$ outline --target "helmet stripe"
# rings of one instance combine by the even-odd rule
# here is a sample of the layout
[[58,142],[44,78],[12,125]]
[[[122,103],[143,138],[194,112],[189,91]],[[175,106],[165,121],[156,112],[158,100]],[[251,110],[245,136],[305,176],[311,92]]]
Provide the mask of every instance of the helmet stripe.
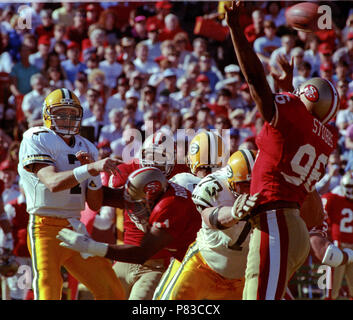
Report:
[[336,88],[335,88],[331,82],[325,79],[323,80],[327,81],[330,87],[332,95],[331,105],[330,106],[329,111],[327,115],[322,121],[322,123],[327,123],[336,113],[339,106],[338,100],[338,96]]
[[208,160],[207,164],[210,165],[211,165],[211,160],[212,162],[211,155],[212,155],[215,148],[214,147],[214,141],[215,140],[211,139],[211,132],[207,132],[208,144]]
[[251,174],[254,163],[254,159],[255,160],[253,155],[249,150],[245,149],[240,149],[242,150],[239,150],[242,154],[245,160],[247,167],[249,175],[250,174]]

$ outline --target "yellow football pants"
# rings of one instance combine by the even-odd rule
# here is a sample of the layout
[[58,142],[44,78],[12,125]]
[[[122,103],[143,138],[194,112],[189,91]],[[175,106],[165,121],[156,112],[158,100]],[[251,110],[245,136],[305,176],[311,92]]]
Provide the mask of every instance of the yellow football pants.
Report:
[[227,279],[223,277],[210,268],[205,261],[199,251],[195,241],[189,248],[182,262],[175,259],[171,262],[155,291],[154,300],[241,300],[245,279]]
[[91,257],[84,259],[78,252],[59,246],[60,241],[56,237],[59,231],[65,227],[70,227],[69,222],[65,219],[30,215],[28,227],[28,245],[32,260],[33,276],[33,288],[35,300],[61,300],[63,280],[61,274],[61,266],[65,267],[67,271],[90,290],[96,299],[115,300],[120,299],[124,299],[125,293],[123,288],[112,268],[112,263],[107,259],[99,257]]

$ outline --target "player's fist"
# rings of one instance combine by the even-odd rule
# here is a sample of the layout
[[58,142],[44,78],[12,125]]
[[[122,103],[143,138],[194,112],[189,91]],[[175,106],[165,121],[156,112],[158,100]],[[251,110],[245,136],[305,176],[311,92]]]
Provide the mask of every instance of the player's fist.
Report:
[[88,165],[88,170],[90,174],[94,176],[99,174],[101,172],[106,172],[110,174],[116,175],[119,171],[118,171],[117,167],[121,162],[117,160],[110,158],[105,158],[89,164]]
[[241,194],[236,200],[232,208],[231,214],[235,220],[243,220],[247,218],[250,214],[252,209],[256,206],[259,193],[256,193],[256,194],[252,196],[249,194]]

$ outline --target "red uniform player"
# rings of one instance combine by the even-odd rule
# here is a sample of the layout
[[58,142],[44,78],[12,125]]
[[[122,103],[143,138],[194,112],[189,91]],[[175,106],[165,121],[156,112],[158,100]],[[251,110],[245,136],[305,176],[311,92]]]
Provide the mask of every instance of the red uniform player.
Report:
[[253,169],[250,193],[253,195],[259,193],[259,204],[250,214],[253,230],[247,262],[245,286],[242,299],[255,300],[267,300],[282,299],[286,287],[290,278],[306,259],[310,248],[309,235],[306,225],[300,217],[299,209],[307,194],[314,190],[314,185],[323,176],[329,155],[335,148],[337,141],[337,133],[327,122],[335,116],[339,106],[338,92],[329,81],[319,78],[313,78],[302,84],[294,94],[287,93],[292,91],[293,66],[283,62],[284,57],[279,57],[279,64],[284,71],[283,77],[274,76],[278,86],[286,92],[274,95],[268,83],[261,63],[253,49],[246,39],[239,23],[239,14],[240,2],[234,3],[226,11],[226,20],[229,27],[238,63],[247,82],[258,111],[265,122],[257,140],[259,150]]

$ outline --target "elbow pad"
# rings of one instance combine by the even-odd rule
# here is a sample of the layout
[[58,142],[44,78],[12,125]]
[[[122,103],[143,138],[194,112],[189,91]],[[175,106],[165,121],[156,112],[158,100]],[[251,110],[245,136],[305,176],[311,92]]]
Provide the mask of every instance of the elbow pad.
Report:
[[332,244],[331,243],[328,247],[322,260],[322,264],[324,264],[332,267],[336,267],[340,265],[342,263],[343,259],[343,252],[339,248]]

